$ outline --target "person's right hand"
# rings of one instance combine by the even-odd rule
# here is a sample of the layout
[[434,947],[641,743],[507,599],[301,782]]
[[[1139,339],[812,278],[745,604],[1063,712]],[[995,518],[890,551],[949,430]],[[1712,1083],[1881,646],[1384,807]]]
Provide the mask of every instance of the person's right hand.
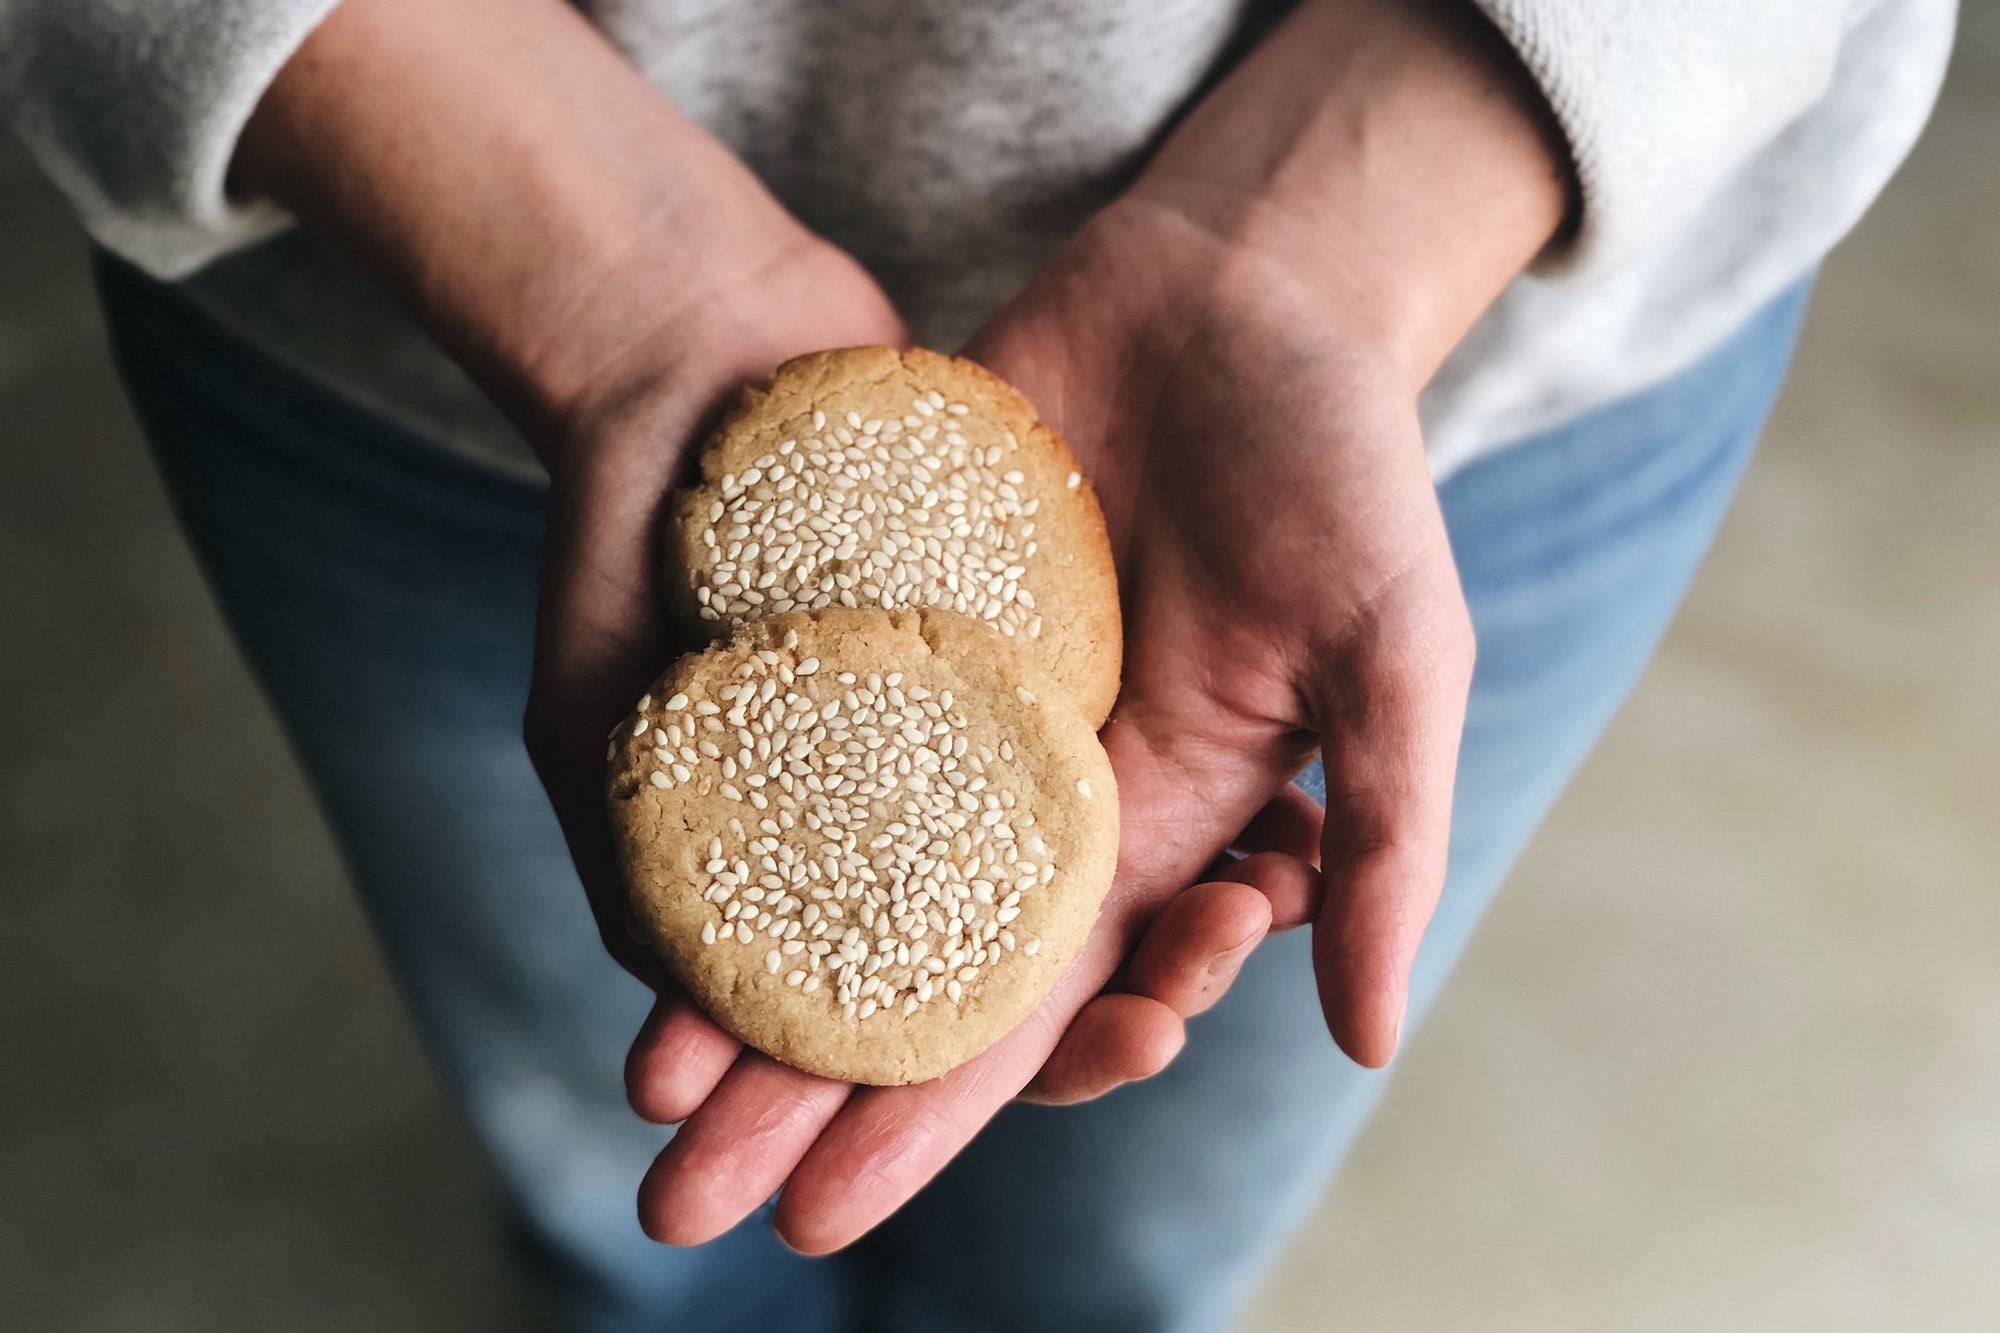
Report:
[[591,325],[625,330],[630,343],[600,365],[594,383],[570,397],[540,443],[552,477],[542,558],[533,680],[523,726],[529,752],[558,815],[606,947],[621,964],[657,989],[687,1040],[688,1074],[733,1056],[737,1043],[683,1004],[673,983],[627,934],[624,892],[611,858],[604,794],[605,734],[667,665],[700,644],[675,641],[664,618],[662,523],[666,498],[718,410],[735,391],[792,357],[834,346],[905,342],[903,325],[874,281],[846,254],[792,225],[773,227],[773,238],[718,257],[703,282],[668,305],[635,298],[644,282],[610,283],[592,299]]
[[[691,443],[724,398],[786,358],[834,345],[903,342],[902,323],[877,285],[850,257],[801,226],[726,148],[678,112],[587,22],[562,0],[343,0],[277,75],[245,127],[231,167],[236,190],[282,203],[315,235],[359,259],[509,414],[551,475],[533,682],[523,730],[570,843],[604,942],[621,964],[655,985],[668,985],[630,943],[608,861],[602,789],[604,731],[685,646],[669,643],[662,617],[657,516]],[[716,1049],[735,1049],[710,1025],[689,1022]]]
[[541,452],[550,463],[551,487],[541,573],[533,681],[523,725],[528,750],[560,821],[604,943],[611,956],[654,989],[659,999],[645,1028],[663,1067],[660,1093],[712,1087],[739,1056],[740,1043],[708,1019],[628,933],[626,899],[612,857],[604,794],[605,735],[673,658],[700,645],[674,641],[663,614],[661,525],[666,497],[716,411],[737,389],[793,356],[836,346],[906,341],[901,321],[873,280],[845,254],[796,228],[780,228],[770,249],[745,248],[716,262],[705,282],[670,307],[633,307],[643,282],[608,285],[593,303],[592,323],[629,330],[630,343],[548,428]]

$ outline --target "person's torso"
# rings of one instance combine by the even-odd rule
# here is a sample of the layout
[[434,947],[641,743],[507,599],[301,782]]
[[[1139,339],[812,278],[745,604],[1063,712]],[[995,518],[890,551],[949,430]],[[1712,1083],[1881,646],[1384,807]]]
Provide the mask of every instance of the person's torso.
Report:
[[[1291,6],[1280,0],[760,0],[576,0],[654,84],[743,158],[788,209],[874,271],[920,341],[951,351],[1025,281],[1047,254],[1130,180],[1179,114]],[[1518,280],[1447,365],[1423,404],[1434,458],[1440,469],[1663,378],[1721,340],[1822,255],[1853,218],[1840,210],[1859,182],[1871,196],[1916,127],[1887,126],[1884,144],[1828,142],[1807,124],[1769,145],[1725,196],[1709,202],[1685,241],[1593,284]],[[219,262],[184,285],[194,300],[252,340],[346,393],[372,401],[444,443],[511,470],[533,470],[526,448],[456,368],[360,274],[296,233]],[[1879,75],[1863,50],[1810,115],[1865,119]],[[1907,46],[1924,35],[1897,30],[1893,2],[1880,41]]]

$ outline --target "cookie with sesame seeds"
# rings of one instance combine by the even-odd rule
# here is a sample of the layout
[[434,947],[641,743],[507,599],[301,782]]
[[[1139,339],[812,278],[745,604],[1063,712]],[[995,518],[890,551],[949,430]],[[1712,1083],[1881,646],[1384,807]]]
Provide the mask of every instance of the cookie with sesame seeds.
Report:
[[1097,918],[1114,870],[1119,820],[1113,774],[1088,718],[1013,644],[956,612],[829,609],[756,620],[669,668],[618,728],[608,768],[607,800],[636,940],[659,956],[721,1027],[783,1062],[818,1075],[883,1086],[933,1079],[978,1054],[1029,1016],[1076,957]]
[[1120,678],[1121,632],[1116,576],[1101,509],[1069,446],[1020,393],[977,363],[932,352],[875,346],[819,352],[786,362],[765,384],[745,388],[703,449],[698,481],[674,496],[667,545],[669,607],[682,627],[710,637],[761,616],[830,606],[935,607],[962,612],[1015,641],[1076,701],[1094,725],[1101,725],[1114,703]]

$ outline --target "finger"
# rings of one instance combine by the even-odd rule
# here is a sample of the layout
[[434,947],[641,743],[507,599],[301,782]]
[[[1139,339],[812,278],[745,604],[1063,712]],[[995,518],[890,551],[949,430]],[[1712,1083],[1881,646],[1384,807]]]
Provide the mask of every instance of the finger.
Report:
[[686,1119],[711,1095],[734,1062],[742,1046],[722,1030],[684,996],[674,992],[660,996],[630,1049],[624,1070],[628,1102],[641,1119],[668,1125]]
[[[1269,930],[1293,928],[1310,920],[1320,904],[1319,877],[1311,867],[1289,856],[1263,853],[1221,864],[1210,880],[1180,895],[1150,925],[1126,972],[1128,994],[1115,992],[1092,1000],[1065,1031],[1054,1053],[1022,1095],[1024,1100],[1062,1105],[1103,1095],[1121,1083],[1158,1074],[1176,1055],[1185,1038],[1184,1029],[1167,1021],[1169,1013],[1182,1018],[1201,1012],[1227,992],[1248,956]],[[1142,996],[1154,1005],[1126,1003]]]
[[1246,884],[1263,895],[1270,908],[1269,933],[1280,933],[1308,924],[1317,919],[1323,904],[1324,886],[1321,874],[1314,866],[1290,855],[1260,851],[1219,868],[1208,878]]
[[746,1050],[657,1158],[639,1187],[639,1212],[642,1229],[655,1240],[672,1245],[698,1245],[729,1230],[776,1192],[852,1091],[852,1085],[792,1070],[757,1052]]
[[1319,866],[1324,823],[1322,807],[1294,783],[1286,783],[1252,819],[1235,840],[1235,849],[1246,854],[1261,851],[1283,853],[1313,867]]
[[1077,962],[1039,1009],[985,1053],[936,1080],[908,1087],[859,1089],[793,1171],[778,1202],[776,1225],[789,1246],[808,1253],[825,1253],[846,1245],[874,1227],[920,1189],[1042,1070],[1071,1019],[1097,994],[1129,951],[1146,909],[1191,879],[1241,829],[1273,786],[1266,768],[1232,762],[1226,783],[1198,782],[1190,767],[1160,762],[1166,747],[1155,737],[1177,731],[1156,727],[1146,709],[1135,708],[1108,724],[1101,737],[1119,778],[1121,831],[1118,876],[1100,923]]
[[1149,996],[1114,992],[1101,995],[1087,1004],[1072,1021],[1052,1055],[1021,1096],[1025,1100],[1051,1105],[1068,1105],[1102,1096],[1125,1082],[1148,1078],[1167,1068],[1185,1043],[1185,1025],[1171,1007]]
[[788,1245],[805,1253],[826,1253],[852,1242],[892,1213],[928,1181],[1044,1066],[1067,1022],[1110,976],[1124,947],[1118,932],[1103,930],[1093,936],[1083,955],[1040,1008],[986,1052],[938,1079],[905,1087],[859,1089],[807,1153],[786,1182],[775,1224]]
[[1271,901],[1250,884],[1231,880],[1218,880],[1193,886],[1175,897],[1150,924],[1125,970],[1125,988],[1136,995],[1150,997],[1184,1019],[1203,1012],[1226,992],[1244,961],[1269,930],[1272,918]]
[[1327,700],[1330,723],[1322,731],[1329,799],[1322,852],[1326,897],[1313,934],[1315,969],[1327,1022],[1336,1041],[1356,1062],[1372,1068],[1387,1064],[1399,1044],[1407,1002],[1410,970],[1443,886],[1448,856],[1452,789],[1471,673],[1470,629],[1428,632],[1399,636],[1393,650],[1379,648],[1351,668]]
[[1153,921],[1126,968],[1125,991],[1103,994],[1088,1003],[1066,1029],[1052,1055],[1023,1094],[1023,1099],[1048,1104],[1069,1104],[1100,1097],[1125,1082],[1151,1077],[1165,1068],[1185,1044],[1184,1018],[1204,1011],[1226,992],[1246,958],[1269,929],[1271,901],[1248,882],[1221,879],[1197,885],[1175,897]]

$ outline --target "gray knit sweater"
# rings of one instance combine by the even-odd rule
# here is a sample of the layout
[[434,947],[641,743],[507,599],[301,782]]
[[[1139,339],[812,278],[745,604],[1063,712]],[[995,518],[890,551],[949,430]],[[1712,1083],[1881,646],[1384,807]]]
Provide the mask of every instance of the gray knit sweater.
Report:
[[[1423,403],[1434,467],[1441,475],[1471,458],[1657,381],[1692,362],[1829,251],[1881,189],[1916,137],[1941,81],[1955,13],[1952,0],[1477,0],[1540,83],[1566,134],[1583,191],[1582,227],[1574,243],[1513,284],[1444,366]],[[575,0],[656,85],[733,147],[801,219],[869,265],[925,342],[952,347],[1012,293],[1059,240],[1128,181],[1160,127],[1287,5],[1271,0]],[[446,445],[510,470],[533,470],[526,448],[424,336],[358,274],[296,233],[274,208],[225,196],[223,182],[235,140],[263,88],[337,0],[0,0],[0,110],[105,246],[164,278],[253,341],[346,393],[375,403]]]

